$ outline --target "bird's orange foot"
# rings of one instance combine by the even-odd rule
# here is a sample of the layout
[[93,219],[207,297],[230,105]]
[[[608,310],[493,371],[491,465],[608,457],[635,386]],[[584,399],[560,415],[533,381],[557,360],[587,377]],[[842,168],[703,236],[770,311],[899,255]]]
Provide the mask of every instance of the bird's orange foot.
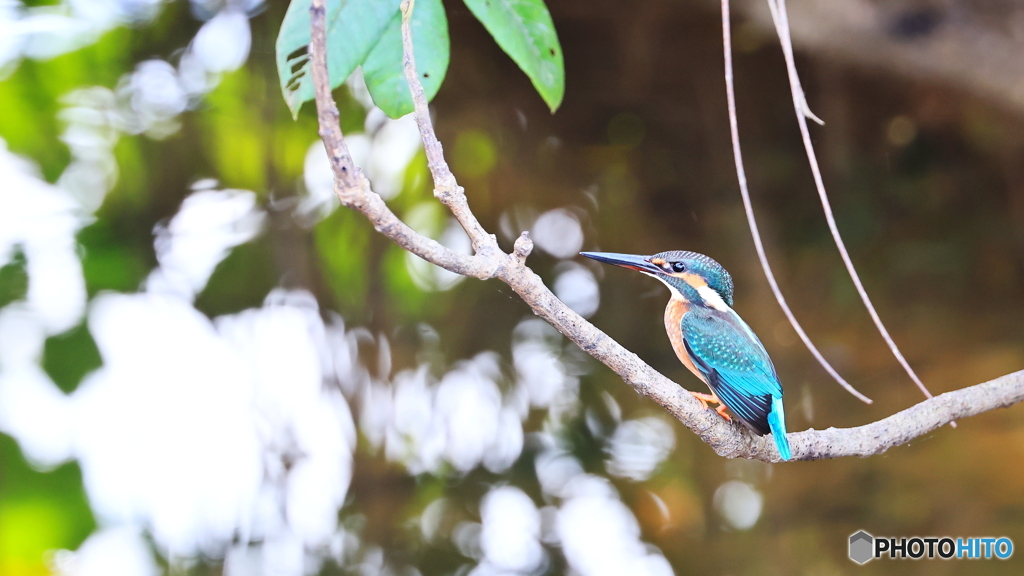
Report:
[[716,412],[726,420],[731,422],[732,419],[730,415],[726,413],[727,407],[724,403],[720,403],[720,404],[716,410]]
[[720,404],[715,410],[719,415],[728,421],[732,420],[731,416],[725,412],[727,410],[727,406],[718,398],[716,394],[705,394],[691,391],[690,393],[701,402],[703,408],[707,409],[709,407],[708,403]]

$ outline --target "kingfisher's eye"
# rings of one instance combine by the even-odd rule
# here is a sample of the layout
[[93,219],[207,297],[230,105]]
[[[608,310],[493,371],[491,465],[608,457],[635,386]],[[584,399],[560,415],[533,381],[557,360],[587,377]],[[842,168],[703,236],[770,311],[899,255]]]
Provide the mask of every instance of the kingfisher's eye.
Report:
[[673,271],[679,273],[680,273],[686,270],[686,265],[681,262],[673,262],[671,265]]

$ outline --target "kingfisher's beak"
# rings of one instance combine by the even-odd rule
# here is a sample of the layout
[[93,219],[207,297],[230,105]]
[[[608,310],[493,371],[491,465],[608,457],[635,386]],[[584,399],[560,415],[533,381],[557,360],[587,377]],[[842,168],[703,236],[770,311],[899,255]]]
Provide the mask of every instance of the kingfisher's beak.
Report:
[[614,253],[594,252],[580,252],[581,255],[598,261],[650,274],[664,274],[664,271],[650,262],[651,256],[645,256]]

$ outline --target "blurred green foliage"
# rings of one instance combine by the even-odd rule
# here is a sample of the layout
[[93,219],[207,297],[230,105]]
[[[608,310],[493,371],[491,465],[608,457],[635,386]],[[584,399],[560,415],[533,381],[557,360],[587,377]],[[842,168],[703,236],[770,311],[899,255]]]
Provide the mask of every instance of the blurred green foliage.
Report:
[[195,307],[212,317],[224,314],[236,313],[248,308],[261,306],[265,295],[279,284],[280,280],[274,260],[275,246],[275,237],[264,235],[251,242],[239,246],[232,250],[224,260],[219,263],[204,290],[196,297]]
[[472,179],[479,179],[488,175],[493,169],[497,160],[497,153],[493,139],[483,131],[477,130],[467,130],[459,133],[455,141],[454,147],[450,155],[453,169],[460,177]]
[[[249,73],[245,67],[221,77],[221,83],[206,97],[206,105],[201,116],[203,132],[209,136],[203,139],[207,158],[225,186],[266,192],[269,163],[276,168],[291,168],[293,177],[300,174],[305,149],[295,150],[287,133],[279,134],[282,140],[265,138],[269,125],[273,123],[272,109],[265,108],[263,100],[266,93],[265,78]],[[273,157],[268,153],[272,143],[275,151]],[[271,114],[267,119],[264,110]]]
[[102,362],[99,351],[87,328],[84,323],[62,334],[48,338],[45,343],[43,352],[42,367],[62,391],[69,393],[73,391],[81,381],[84,376],[101,366]]
[[25,269],[25,261],[24,254],[18,250],[10,263],[0,268],[0,308],[14,301],[22,299],[26,295],[28,286],[28,278]]
[[367,276],[369,272],[367,259],[371,230],[366,226],[364,218],[356,212],[345,210],[337,210],[315,226],[314,235],[318,255],[323,266],[323,273],[333,296],[340,307],[356,307],[366,301],[369,284]]
[[50,573],[43,562],[50,550],[75,548],[95,529],[96,525],[82,486],[81,473],[76,463],[64,464],[51,471],[35,471],[23,458],[14,440],[0,433],[0,574],[7,576],[41,576]]
[[116,223],[106,218],[101,218],[94,223],[82,229],[77,238],[83,252],[82,263],[87,292],[91,297],[104,290],[131,292],[139,289],[142,282],[155,263],[151,240],[147,242],[125,242],[126,230],[115,228]]

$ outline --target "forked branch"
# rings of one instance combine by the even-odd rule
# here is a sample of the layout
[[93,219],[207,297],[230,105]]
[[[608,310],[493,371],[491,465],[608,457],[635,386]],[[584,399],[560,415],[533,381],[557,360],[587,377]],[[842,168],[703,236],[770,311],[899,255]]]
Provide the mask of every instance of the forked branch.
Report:
[[[325,0],[312,0],[311,13],[312,40],[310,50],[320,132],[335,175],[335,191],[343,204],[364,214],[378,231],[421,258],[453,272],[482,279],[497,279],[509,285],[538,315],[589,354],[610,368],[639,393],[650,397],[723,456],[751,458],[771,462],[780,460],[773,443],[719,417],[714,411],[702,409],[697,400],[562,303],[525,263],[533,245],[526,232],[516,241],[512,254],[502,252],[494,236],[487,234],[473,214],[462,191],[448,168],[427,111],[427,104],[415,70],[409,22],[413,1],[403,2],[403,40],[405,73],[415,102],[416,118],[434,179],[435,195],[452,211],[474,243],[473,256],[456,253],[407,227],[386,205],[352,161],[339,128],[337,108],[328,85],[325,22]],[[788,435],[795,459],[808,460],[879,453],[954,420],[1024,400],[1024,370],[986,383],[936,397],[880,421],[853,429],[809,430]]]

